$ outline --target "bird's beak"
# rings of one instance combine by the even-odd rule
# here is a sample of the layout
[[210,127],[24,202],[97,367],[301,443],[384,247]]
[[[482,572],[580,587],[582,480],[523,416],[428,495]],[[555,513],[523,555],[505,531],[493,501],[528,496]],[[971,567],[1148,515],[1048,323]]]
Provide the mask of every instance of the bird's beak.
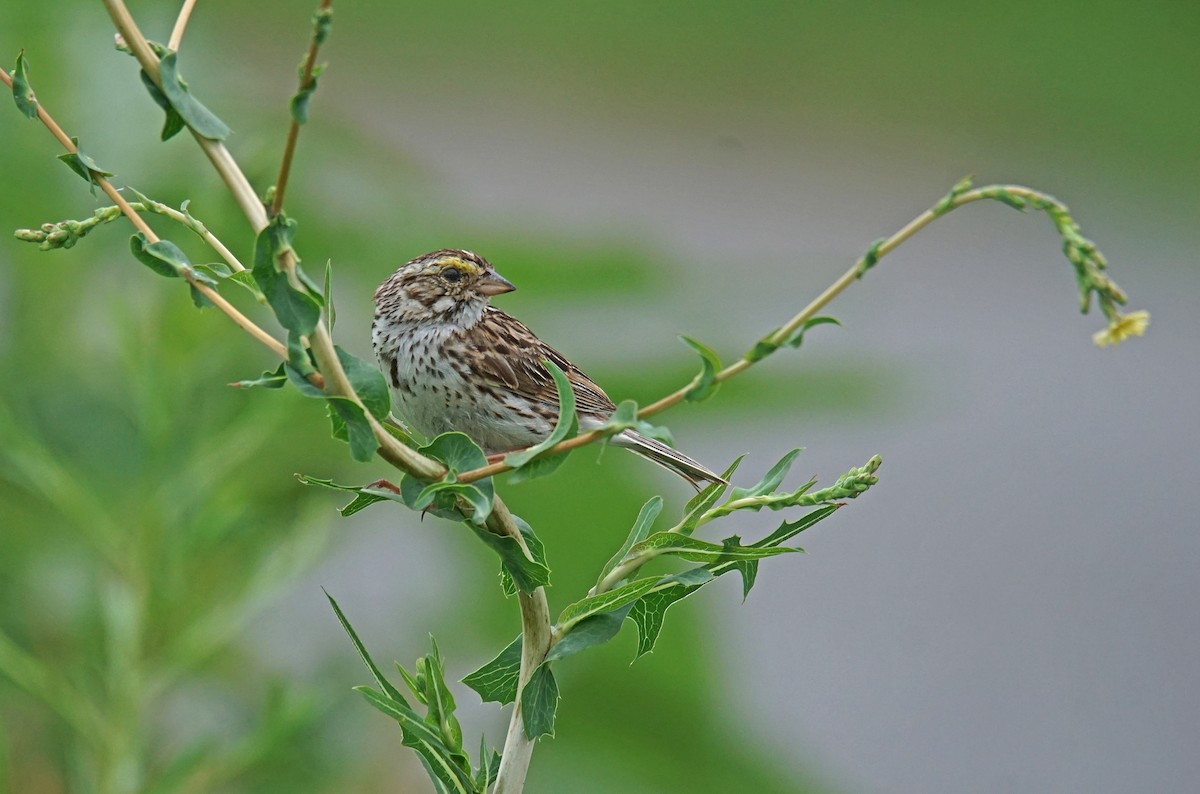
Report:
[[477,287],[478,291],[486,296],[493,296],[513,291],[517,288],[506,279],[494,271],[487,271],[477,283]]

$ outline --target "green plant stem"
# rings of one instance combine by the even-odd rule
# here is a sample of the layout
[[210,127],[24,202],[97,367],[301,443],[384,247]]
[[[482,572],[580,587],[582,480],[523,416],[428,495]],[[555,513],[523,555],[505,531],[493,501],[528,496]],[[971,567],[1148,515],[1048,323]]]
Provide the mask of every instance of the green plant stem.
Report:
[[[287,356],[286,348],[234,307],[217,292],[205,284],[185,276],[191,286],[201,293],[237,324],[282,358]],[[97,186],[118,206],[138,231],[145,235],[149,242],[155,242],[160,239],[144,220],[106,178],[93,172],[92,176]],[[77,153],[77,147],[39,102],[37,115],[44,125],[64,147],[68,152]],[[11,78],[5,70],[0,69],[0,78],[11,90],[12,84]]]
[[[522,687],[548,651],[552,634],[547,601],[542,587],[529,594],[520,594],[518,600],[522,622],[523,650],[519,682]],[[192,132],[239,203],[256,234],[268,224],[266,211],[226,147]],[[518,697],[512,716],[494,792],[498,794],[515,794],[523,788],[534,743],[524,735]],[[441,479],[447,471],[441,464],[418,453],[395,439],[369,412],[364,410],[380,444],[379,455],[401,470],[427,480]],[[324,322],[319,322],[309,341],[318,368],[325,376],[322,388],[332,396],[343,396],[361,403],[341,365]],[[146,72],[158,83],[158,61],[121,0],[104,0],[115,24]],[[523,536],[503,502],[497,495],[486,523],[488,530],[515,538],[527,556],[532,558]],[[280,266],[294,279],[296,261],[292,252],[285,252]]]
[[[1044,193],[1019,185],[991,185],[962,192],[953,192],[939,204],[926,210],[889,237],[876,243],[843,274],[788,322],[762,341],[781,347],[792,335],[853,283],[878,261],[938,218],[961,206],[984,199],[1004,200],[1003,196],[1014,196],[1027,201],[1033,208],[1047,211],[1062,231],[1060,216],[1065,216],[1066,209],[1061,203]],[[682,403],[693,386],[689,384],[640,409],[637,417],[647,418]],[[602,431],[590,431],[565,440],[547,451],[547,455],[560,454],[598,441],[606,437]],[[512,468],[501,461],[458,475],[459,482],[471,482],[508,471]],[[715,374],[714,383],[721,383],[738,375],[762,359],[744,356]]]
[[[271,214],[278,214],[282,209],[286,190],[300,130],[300,123],[293,113],[289,128],[279,171],[275,184],[275,190],[271,208]],[[320,43],[314,33],[301,70],[300,90],[304,91],[310,88],[314,79],[314,70]],[[326,11],[332,7],[332,0],[321,0],[319,12]]]
[[[514,702],[496,781],[492,794],[519,794],[523,789],[535,741],[525,735],[520,694],[533,672],[544,659],[552,644],[553,635],[544,588],[538,588],[531,594],[517,593],[522,621],[522,655],[518,681],[518,695]],[[513,531],[528,555],[522,534],[517,529],[507,508],[497,496],[489,521],[489,529],[493,521],[509,535]]]

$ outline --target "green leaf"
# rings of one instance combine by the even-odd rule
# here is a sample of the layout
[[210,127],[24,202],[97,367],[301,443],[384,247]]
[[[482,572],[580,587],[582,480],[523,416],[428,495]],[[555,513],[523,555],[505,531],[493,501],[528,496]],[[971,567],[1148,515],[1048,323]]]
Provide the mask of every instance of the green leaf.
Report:
[[[783,522],[779,528],[764,538],[750,545],[754,548],[769,548],[776,547],[835,512],[841,505],[827,505],[810,512],[793,522]],[[744,601],[756,582],[758,568],[758,560],[748,559],[741,559],[733,562],[732,567],[737,570],[742,580]],[[728,571],[729,563],[715,567],[719,574]],[[725,543],[740,543],[740,539],[735,536],[725,539]]]
[[537,667],[521,692],[521,704],[524,732],[527,738],[535,739],[543,735],[553,736],[555,715],[559,698],[558,686],[549,665],[544,663]]
[[445,683],[443,661],[435,639],[430,635],[432,652],[418,660],[419,680],[423,682],[425,687],[425,694],[423,702],[429,707],[425,722],[438,730],[444,743],[451,751],[454,759],[462,770],[469,774],[471,770],[469,759],[462,747],[462,733],[460,724],[454,714],[456,707],[452,694]]
[[297,124],[302,125],[308,121],[308,109],[311,98],[317,88],[319,75],[324,71],[324,64],[314,66],[310,81],[299,89],[290,101],[290,110],[292,118]]
[[592,615],[579,621],[556,642],[545,658],[545,662],[559,661],[589,648],[607,642],[618,634],[632,604],[628,604],[617,610]]
[[638,419],[638,407],[636,402],[632,400],[626,400],[618,404],[614,412],[598,430],[610,435],[614,435],[626,429],[632,429],[641,434],[661,441],[672,446],[674,442],[669,430],[663,426],[657,426],[643,420]]
[[419,755],[425,768],[439,792],[452,792],[456,794],[474,794],[475,790],[471,776],[460,768],[450,749],[446,747],[435,730],[425,723],[417,713],[403,703],[393,700],[369,687],[354,687],[375,708],[394,719],[402,728],[402,744],[415,750]]
[[463,683],[476,692],[484,702],[497,702],[503,705],[514,701],[517,695],[523,640],[519,634],[515,640],[508,645],[492,660],[462,679]]
[[750,591],[756,582],[758,567],[757,561],[753,560],[738,560],[735,564],[735,569],[739,572],[743,585],[743,601],[745,601]]
[[243,380],[235,382],[229,385],[236,388],[253,388],[260,387],[274,389],[281,388],[287,381],[287,376],[285,370],[285,364],[281,363],[274,371],[264,371],[259,378],[251,380]]
[[[578,431],[578,420],[575,396],[569,381],[561,369],[551,361],[545,360],[543,364],[551,374],[555,384],[560,405],[559,416],[554,429],[548,437],[541,442],[523,451],[511,453],[505,457],[504,462],[515,470],[509,474],[508,482],[515,483],[551,473],[565,458],[566,452],[548,457],[540,457],[548,450],[566,438],[576,435]],[[526,472],[521,470],[537,458],[538,466],[529,468]]]
[[474,779],[476,788],[480,792],[488,792],[495,781],[498,774],[500,764],[502,759],[500,753],[493,749],[489,749],[485,737],[481,736],[480,750],[479,755],[480,762],[478,770]]
[[584,598],[567,606],[560,615],[558,621],[559,631],[566,631],[585,618],[592,615],[615,610],[638,599],[664,582],[664,577],[652,576],[635,580],[626,584],[608,591]]
[[459,483],[454,480],[458,473],[486,465],[486,454],[467,436],[459,431],[441,434],[418,451],[444,464],[449,470],[444,480],[433,483],[425,483],[407,474],[400,482],[401,493],[404,503],[414,510],[431,512],[435,515],[452,520],[463,520],[464,516],[457,506],[457,497],[465,498],[474,508],[471,522],[482,524],[490,513],[494,494],[494,485],[490,478],[470,483]]
[[672,532],[659,532],[637,544],[629,551],[631,555],[651,554],[677,556],[688,561],[713,563],[734,560],[745,560],[760,559],[785,553],[801,551],[795,548],[742,546],[735,544],[718,544]]
[[362,462],[371,461],[379,447],[379,443],[362,407],[350,399],[338,396],[327,396],[334,436],[349,443],[352,459]]
[[806,514],[799,519],[792,522],[784,521],[774,532],[762,539],[751,544],[752,547],[775,547],[830,516],[839,509],[840,505],[833,504],[820,507]]
[[720,385],[715,380],[716,375],[721,369],[721,361],[715,352],[705,345],[687,336],[678,337],[699,354],[701,358],[702,368],[690,384],[684,398],[689,401],[703,401],[714,395]]
[[[527,548],[533,561],[548,568],[547,560],[544,545],[534,532],[531,526],[518,516],[512,514],[512,519],[522,534]],[[517,594],[518,588],[506,566],[502,565],[500,573],[503,591],[506,597],[511,597]]]
[[836,318],[828,316],[820,316],[809,319],[805,322],[786,339],[783,344],[795,348],[799,348],[802,343],[804,334],[811,328],[819,325],[828,324],[836,325],[840,327],[840,323]]
[[637,627],[639,636],[638,645],[635,655],[635,660],[652,651],[660,634],[667,609],[675,603],[690,595],[704,585],[703,583],[687,586],[681,586],[647,594],[632,605],[629,615]]
[[734,487],[730,496],[730,501],[769,494],[777,488],[786,476],[796,457],[802,452],[802,448],[796,448],[787,453],[765,474],[761,480],[749,489]]
[[160,59],[159,72],[162,93],[177,113],[195,132],[203,137],[214,140],[224,140],[231,134],[228,126],[190,93],[186,84],[178,74],[177,53],[169,51]]
[[597,580],[598,585],[622,561],[626,558],[631,548],[647,536],[655,520],[661,511],[663,503],[662,497],[656,495],[646,502],[642,507],[628,536],[620,548],[608,561],[603,567]]
[[297,480],[307,485],[319,486],[340,491],[355,493],[355,498],[349,503],[338,510],[343,517],[348,517],[370,505],[382,501],[401,501],[398,494],[384,486],[385,481],[381,480],[366,486],[355,486],[338,484],[328,479],[322,479],[296,473]]
[[107,171],[100,166],[80,148],[78,138],[72,137],[72,143],[75,147],[76,152],[59,155],[56,157],[63,162],[74,172],[90,184],[92,193],[96,193],[94,189],[98,185],[97,178],[105,178],[113,176],[112,172]]
[[333,298],[332,275],[332,264],[331,260],[327,260],[324,276],[322,293],[323,295],[323,301],[326,311],[328,328],[331,333],[334,329],[336,324],[336,312]]
[[308,352],[301,342],[298,335],[289,332],[287,339],[287,345],[289,358],[285,365],[285,371],[289,382],[303,395],[311,398],[322,399],[326,397],[325,393],[308,380],[306,376],[316,371],[312,363]]
[[503,568],[517,589],[524,593],[531,593],[539,587],[546,586],[549,582],[550,570],[543,562],[527,557],[517,540],[513,537],[497,535],[486,528],[470,521],[469,525],[480,539],[500,556]]
[[371,673],[378,686],[386,693],[388,698],[399,703],[407,705],[407,702],[403,696],[383,675],[372,659],[361,641],[335,600],[328,592],[323,590],[335,613],[339,622],[350,638],[364,663]]
[[211,299],[210,299],[193,284],[189,284],[189,293],[194,305],[199,309],[209,308],[215,305]]
[[810,512],[795,522],[784,522],[777,530],[761,540],[744,547],[736,536],[726,539],[722,549],[729,552],[725,559],[687,570],[672,577],[679,586],[653,590],[640,597],[631,607],[629,617],[638,628],[639,638],[635,659],[652,651],[660,634],[666,612],[673,604],[687,597],[715,578],[731,571],[738,571],[742,578],[744,599],[754,584],[760,560],[741,557],[738,550],[777,548],[782,543],[829,516],[838,509],[838,505],[826,505]]
[[466,435],[460,432],[448,432],[437,436],[427,445],[420,448],[421,453],[442,463],[454,474],[481,468],[487,464],[487,457],[480,447]]
[[186,124],[184,120],[171,104],[167,97],[143,69],[139,74],[141,80],[154,101],[165,113],[164,123],[160,135],[162,141],[168,140],[185,128]]
[[352,386],[366,408],[377,419],[382,420],[387,417],[391,407],[389,389],[382,373],[374,366],[346,352],[339,345],[335,347],[338,358]]
[[38,103],[29,80],[28,65],[24,55],[24,50],[20,50],[12,74],[12,91],[16,106],[22,114],[31,119],[38,116]]
[[302,336],[312,335],[320,318],[320,297],[300,281],[304,288],[298,289],[291,284],[286,273],[280,270],[277,259],[286,251],[291,250],[297,223],[281,214],[275,216],[259,234],[256,239],[252,275],[282,326],[290,332]]
[[160,275],[167,277],[181,277],[191,272],[191,266],[185,254],[173,243],[168,240],[160,240],[150,244],[142,232],[138,232],[131,236],[130,245],[133,255],[143,264]]
[[676,531],[683,535],[690,535],[698,525],[701,517],[710,509],[729,487],[727,483],[746,455],[742,455],[735,459],[721,477],[727,482],[710,483],[686,504],[684,512],[684,517]]

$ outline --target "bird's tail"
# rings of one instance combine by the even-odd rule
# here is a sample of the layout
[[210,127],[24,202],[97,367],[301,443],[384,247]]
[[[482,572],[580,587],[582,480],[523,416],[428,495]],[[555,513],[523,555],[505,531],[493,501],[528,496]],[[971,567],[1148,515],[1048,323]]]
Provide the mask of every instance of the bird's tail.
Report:
[[630,450],[686,479],[697,491],[702,490],[706,483],[728,483],[725,479],[711,471],[700,463],[661,442],[642,435],[632,430],[625,430],[612,438],[612,443]]

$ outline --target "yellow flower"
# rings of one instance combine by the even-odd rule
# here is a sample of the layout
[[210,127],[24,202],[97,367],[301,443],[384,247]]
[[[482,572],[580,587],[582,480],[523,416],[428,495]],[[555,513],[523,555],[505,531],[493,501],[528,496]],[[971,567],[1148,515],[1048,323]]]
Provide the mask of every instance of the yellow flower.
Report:
[[1093,335],[1093,342],[1100,347],[1105,347],[1109,345],[1115,345],[1133,336],[1142,336],[1148,325],[1150,317],[1149,313],[1145,311],[1138,311],[1123,315],[1119,314],[1112,320],[1107,328]]

